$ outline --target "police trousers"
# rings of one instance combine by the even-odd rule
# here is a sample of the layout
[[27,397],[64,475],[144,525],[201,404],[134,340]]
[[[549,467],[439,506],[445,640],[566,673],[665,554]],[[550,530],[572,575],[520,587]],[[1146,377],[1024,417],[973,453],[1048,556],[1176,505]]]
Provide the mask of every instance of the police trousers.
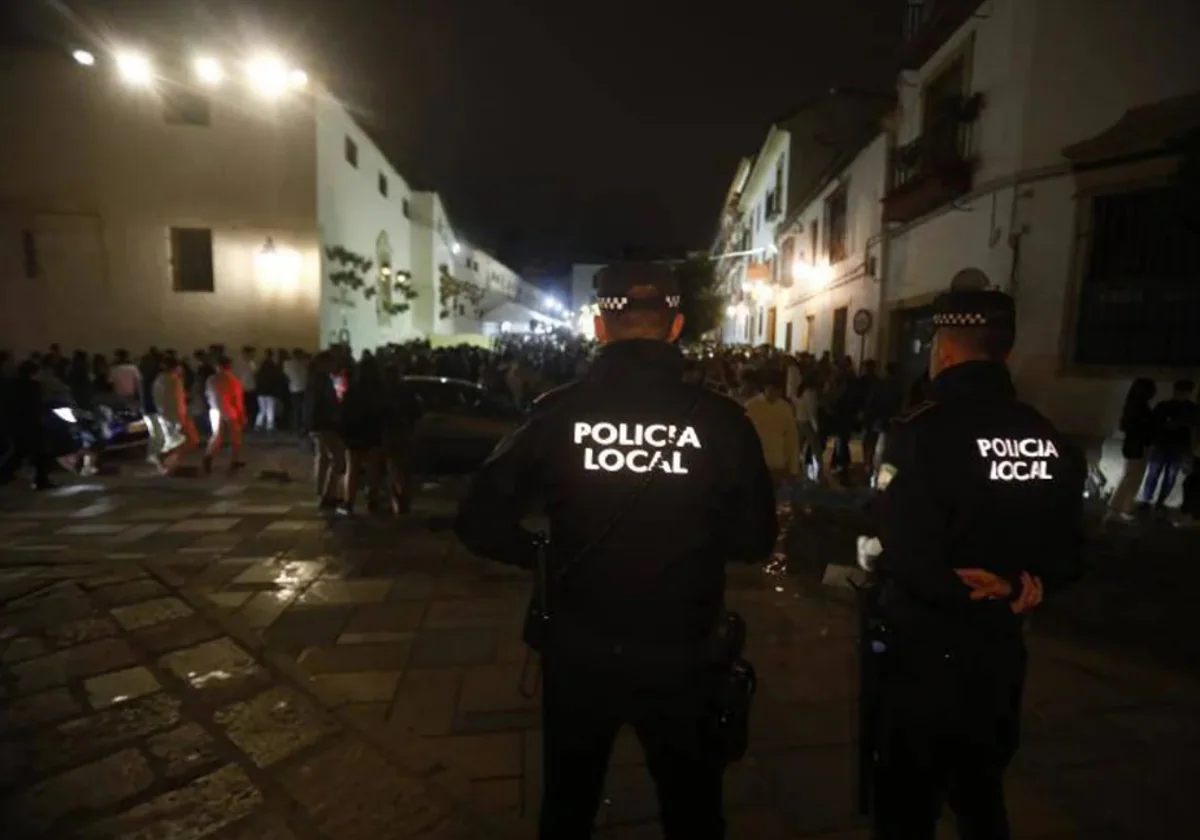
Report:
[[723,840],[725,833],[722,799],[723,762],[702,731],[705,714],[713,698],[711,684],[704,676],[688,672],[648,679],[610,669],[595,662],[560,658],[552,654],[543,663],[543,790],[539,836],[543,840],[582,840],[591,836],[615,739],[623,725],[631,725],[646,755],[647,768],[656,787],[664,836],[667,840]]
[[1018,746],[1021,698],[1026,666],[1025,649],[1018,638],[1000,643],[951,649],[930,640],[894,642],[885,655],[874,786],[874,840],[933,840],[944,803],[954,812],[961,840],[1008,840],[1010,833],[1004,798],[1003,775]]

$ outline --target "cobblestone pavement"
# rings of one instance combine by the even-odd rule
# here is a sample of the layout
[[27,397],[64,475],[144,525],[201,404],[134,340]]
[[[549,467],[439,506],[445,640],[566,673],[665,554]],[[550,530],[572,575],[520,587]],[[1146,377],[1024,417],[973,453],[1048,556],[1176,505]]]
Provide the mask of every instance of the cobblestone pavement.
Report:
[[[529,586],[523,575],[471,557],[441,525],[453,509],[452,487],[425,493],[411,519],[329,522],[318,515],[303,486],[262,481],[120,479],[73,486],[33,500],[23,494],[0,517],[0,651],[5,735],[0,744],[0,789],[20,828],[53,836],[193,837],[218,830],[239,837],[451,837],[530,836],[540,785],[538,706],[517,692],[525,660],[518,629]],[[1057,639],[1034,639],[1024,743],[1009,789],[1017,838],[1147,838],[1183,836],[1193,820],[1184,798],[1200,767],[1200,687],[1190,680]],[[750,755],[726,775],[732,838],[866,838],[851,803],[854,696],[853,614],[848,604],[795,578],[738,568],[731,576],[731,606],[746,615],[751,629],[750,656],[761,674]],[[621,737],[615,754],[597,836],[625,840],[658,837],[652,788],[633,738]]]

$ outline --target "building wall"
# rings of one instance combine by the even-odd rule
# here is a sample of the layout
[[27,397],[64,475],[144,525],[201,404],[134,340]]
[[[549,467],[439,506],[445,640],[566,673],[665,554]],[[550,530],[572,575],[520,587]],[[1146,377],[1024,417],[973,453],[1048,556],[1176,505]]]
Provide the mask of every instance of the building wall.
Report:
[[[976,267],[1017,298],[1018,336],[1011,363],[1021,394],[1068,431],[1089,436],[1105,436],[1113,431],[1131,377],[1110,370],[1082,374],[1070,370],[1062,332],[1076,304],[1071,279],[1077,267],[1078,186],[1062,155],[1063,147],[1105,131],[1130,108],[1200,89],[1200,63],[1190,60],[1196,28],[1181,25],[1188,14],[1200,24],[1200,7],[1185,0],[1153,0],[1135,11],[1119,0],[1062,0],[1051,4],[1025,0],[994,0],[986,6],[988,17],[968,22],[914,78],[927,81],[947,58],[972,40],[971,91],[983,91],[987,102],[975,130],[979,163],[974,194],[900,229],[893,239],[885,284],[886,308],[901,309],[928,302],[961,268]],[[919,87],[902,78],[898,91],[905,106],[897,137],[902,143],[920,131]]]
[[[845,352],[858,362],[876,357],[879,328],[879,279],[881,268],[880,230],[881,226],[880,203],[884,192],[888,148],[887,137],[881,134],[869,143],[853,160],[797,217],[793,265],[780,265],[780,271],[789,273],[792,285],[781,293],[775,345],[783,347],[788,322],[792,325],[792,351],[806,350],[818,354],[834,350],[834,313],[840,308],[846,308]],[[823,230],[818,236],[818,252],[813,254],[808,230],[815,220],[822,229],[826,223],[826,200],[843,185],[846,189],[847,201],[846,256],[836,264],[830,265]],[[865,337],[855,335],[852,318],[860,309],[872,314],[872,327]]]
[[[414,229],[405,213],[406,201],[412,213],[412,190],[374,143],[333,97],[321,91],[315,97],[317,144],[316,174],[320,236],[324,248],[339,246],[373,261],[364,288],[377,289],[374,297],[368,299],[362,290],[348,292],[332,284],[329,274],[337,267],[322,253],[320,333],[323,346],[339,340],[348,332],[355,353],[418,336],[419,308],[428,303],[427,275],[414,263]],[[391,269],[411,272],[419,297],[410,303],[409,311],[390,315],[380,307],[389,288],[380,270],[390,252]],[[357,166],[348,159],[347,140],[355,145]],[[381,189],[381,177],[387,181],[386,196]],[[402,299],[393,289],[393,303]]]
[[571,271],[570,299],[568,303],[573,315],[579,315],[583,307],[590,305],[594,301],[595,293],[595,275],[605,265],[601,264],[573,264]]
[[[767,297],[772,293],[763,287],[773,277],[769,265],[776,240],[776,229],[783,216],[783,208],[787,207],[786,185],[788,166],[789,134],[772,126],[759,152],[740,197],[738,207],[744,221],[743,225],[749,232],[748,249],[755,251],[753,256],[739,258],[744,265],[735,270],[734,282],[746,287],[753,293],[747,297],[745,306],[734,315],[728,317],[733,337],[729,339],[732,343],[773,344],[782,333],[778,316],[776,334],[768,335],[766,311],[774,299]],[[779,191],[779,214],[773,218],[768,216],[767,197],[773,191]]]
[[[313,123],[305,99],[289,96],[272,109],[246,99],[249,94],[233,86],[210,96],[210,125],[167,125],[157,90],[130,88],[101,63],[88,69],[49,51],[0,54],[0,110],[11,115],[0,137],[0,285],[0,342],[20,352],[45,347],[50,341],[105,353],[122,346],[136,352],[152,344],[184,351],[212,343],[313,347],[316,343],[317,281]],[[205,227],[213,229],[214,292],[177,292],[173,289],[169,227]],[[270,235],[280,250],[292,249],[285,274],[262,271],[257,253]],[[38,276],[27,277],[26,231],[31,237]]]

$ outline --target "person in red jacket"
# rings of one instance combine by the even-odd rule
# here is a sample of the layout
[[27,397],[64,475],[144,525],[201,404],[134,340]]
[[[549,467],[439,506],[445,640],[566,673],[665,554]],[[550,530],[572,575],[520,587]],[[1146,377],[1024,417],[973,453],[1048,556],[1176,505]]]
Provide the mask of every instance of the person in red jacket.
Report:
[[217,372],[209,379],[206,389],[210,407],[214,412],[213,416],[217,421],[203,461],[204,472],[211,472],[213,459],[227,438],[230,446],[230,462],[229,471],[233,472],[243,464],[239,459],[242,442],[242,435],[246,420],[245,396],[242,383],[232,369],[232,361],[224,356],[219,359]]

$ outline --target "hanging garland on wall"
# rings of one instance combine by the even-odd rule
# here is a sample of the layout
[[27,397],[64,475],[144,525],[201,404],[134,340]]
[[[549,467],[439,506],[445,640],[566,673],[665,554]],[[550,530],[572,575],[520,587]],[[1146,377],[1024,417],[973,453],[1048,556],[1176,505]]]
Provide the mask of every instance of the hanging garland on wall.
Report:
[[380,293],[383,283],[390,283],[390,300],[379,301],[376,306],[380,314],[390,316],[407,312],[411,307],[411,301],[418,297],[418,291],[411,286],[411,272],[398,270],[392,273],[386,265],[381,270],[383,274],[376,283],[369,281],[367,276],[374,265],[373,261],[342,246],[326,246],[325,257],[331,265],[329,278],[336,291],[333,302],[350,308],[355,305],[349,294],[361,290],[364,300],[371,301]]
[[334,302],[343,306],[351,307],[355,305],[350,296],[351,292],[363,289],[366,285],[365,276],[373,264],[371,260],[344,247],[340,246],[326,246],[324,250],[327,261],[330,263],[329,278],[335,289]]
[[481,306],[484,294],[484,290],[475,284],[457,279],[450,275],[448,267],[445,263],[439,265],[439,319],[448,319],[453,312],[465,316],[469,307],[476,319],[482,316]]
[[[411,274],[406,271],[397,271],[389,277],[385,277],[380,279],[380,289],[385,282],[390,283],[391,300],[381,300],[378,304],[379,313],[389,316],[401,314],[410,310],[411,306],[411,301],[418,297],[419,292],[411,286]],[[378,287],[372,286],[364,289],[364,297],[370,300],[378,294]]]

